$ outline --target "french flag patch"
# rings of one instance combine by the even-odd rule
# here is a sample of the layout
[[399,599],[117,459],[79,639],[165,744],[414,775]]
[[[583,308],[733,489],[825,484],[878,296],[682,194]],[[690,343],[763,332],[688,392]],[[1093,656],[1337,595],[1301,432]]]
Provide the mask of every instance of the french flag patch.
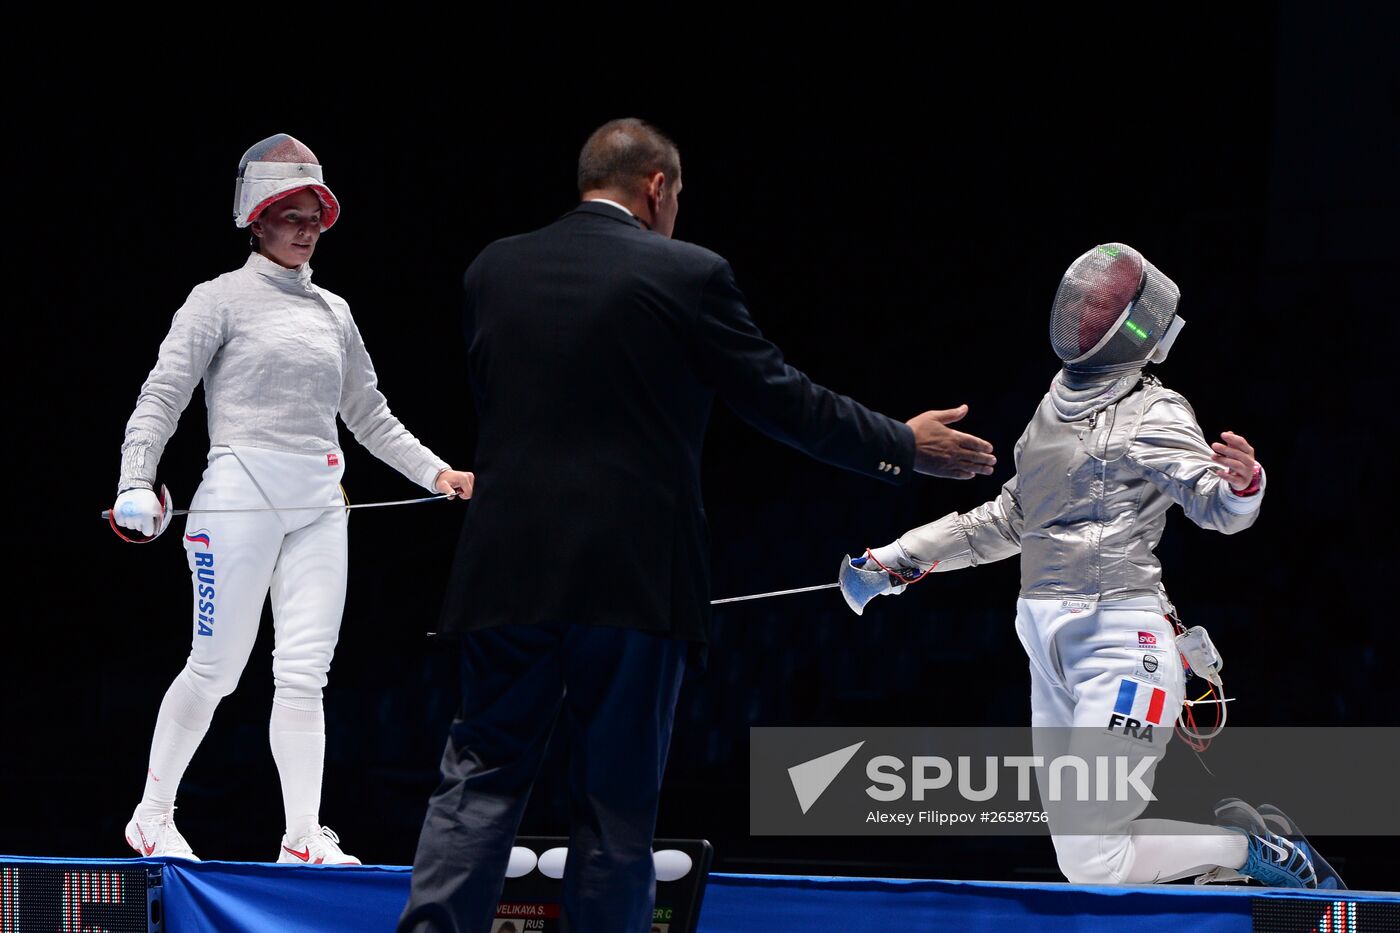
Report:
[[1160,725],[1166,697],[1164,690],[1139,683],[1124,677],[1120,682],[1120,686],[1113,712],[1138,721]]
[[339,465],[339,459],[337,453],[327,453],[327,463],[328,467],[335,467]]

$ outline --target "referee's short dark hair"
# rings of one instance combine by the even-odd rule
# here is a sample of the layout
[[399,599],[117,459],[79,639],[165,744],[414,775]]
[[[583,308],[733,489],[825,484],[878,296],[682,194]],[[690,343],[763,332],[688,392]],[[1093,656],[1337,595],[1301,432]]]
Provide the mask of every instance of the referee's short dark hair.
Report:
[[578,186],[580,194],[599,189],[630,189],[639,184],[642,177],[657,171],[664,172],[670,180],[680,176],[680,157],[676,144],[654,126],[638,118],[624,118],[608,121],[592,133],[580,152],[578,167]]

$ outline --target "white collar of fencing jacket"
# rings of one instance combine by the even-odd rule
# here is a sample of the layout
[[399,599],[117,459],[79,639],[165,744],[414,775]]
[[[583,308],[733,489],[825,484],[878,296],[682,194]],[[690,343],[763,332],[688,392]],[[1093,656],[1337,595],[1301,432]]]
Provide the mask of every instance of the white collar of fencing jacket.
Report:
[[293,268],[284,267],[258,252],[251,252],[243,269],[259,274],[283,287],[309,291],[311,287],[311,278],[312,272],[309,261]]

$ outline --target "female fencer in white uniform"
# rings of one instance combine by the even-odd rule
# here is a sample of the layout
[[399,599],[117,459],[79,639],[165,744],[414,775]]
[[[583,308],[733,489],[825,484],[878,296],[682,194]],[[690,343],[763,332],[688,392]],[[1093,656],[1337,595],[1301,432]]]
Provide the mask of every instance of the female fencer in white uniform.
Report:
[[[1072,265],[1061,282],[1052,311],[1051,340],[1063,366],[1014,449],[1016,473],[996,498],[967,513],[952,513],[842,566],[842,589],[857,612],[875,595],[903,592],[907,580],[1020,555],[1022,578],[1015,628],[1030,659],[1032,725],[1045,737],[1059,727],[1083,727],[1077,737],[1111,734],[1162,753],[1183,705],[1185,676],[1154,551],[1174,502],[1199,526],[1231,534],[1253,525],[1264,495],[1264,475],[1246,438],[1230,432],[1208,445],[1186,400],[1143,371],[1148,362],[1162,362],[1181,327],[1177,286],[1129,246],[1109,243],[1088,252]],[[1088,883],[1147,883],[1210,873],[1242,874],[1273,885],[1315,886],[1314,855],[1304,840],[1283,838],[1282,820],[1232,800],[1217,812],[1225,832],[1202,825],[1136,819],[1146,804],[1104,819],[1092,833],[1050,821],[1060,868],[1070,881]],[[1335,874],[1317,857],[1317,871]]]
[[[338,442],[337,413],[370,452],[428,490],[466,497],[472,493],[473,474],[455,471],[417,440],[391,413],[347,302],[313,283],[309,262],[321,234],[336,222],[340,208],[313,153],[295,138],[279,133],[251,147],[239,163],[234,223],[251,231],[254,249],[242,267],[195,287],[175,316],[125,429],[114,522],[149,536],[160,519],[162,504],[153,490],[159,460],[196,385],[203,381],[211,446],[203,479],[191,503],[191,509],[262,509],[340,504],[345,455]],[[173,820],[176,790],[221,698],[233,691],[252,649],[265,599],[271,594],[275,636],[270,743],[281,781],[286,825],[278,862],[357,864],[318,821],[325,743],[322,693],[340,627],[346,587],[347,514],[342,508],[319,511],[249,511],[188,516],[184,539],[193,585],[192,647],[187,663],[167,691],[158,713],[142,800],[125,828],[126,839],[141,855],[195,857]]]

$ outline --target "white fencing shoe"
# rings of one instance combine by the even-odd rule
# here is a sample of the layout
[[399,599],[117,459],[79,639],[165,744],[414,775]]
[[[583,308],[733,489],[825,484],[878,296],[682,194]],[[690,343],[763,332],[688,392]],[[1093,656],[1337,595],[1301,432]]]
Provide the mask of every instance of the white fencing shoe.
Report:
[[357,865],[362,864],[358,858],[346,854],[340,849],[338,836],[327,827],[317,827],[294,842],[284,836],[277,862],[285,864],[298,864]]
[[127,843],[143,857],[174,857],[200,861],[173,822],[173,814],[166,814],[141,820],[134,814],[124,830]]

